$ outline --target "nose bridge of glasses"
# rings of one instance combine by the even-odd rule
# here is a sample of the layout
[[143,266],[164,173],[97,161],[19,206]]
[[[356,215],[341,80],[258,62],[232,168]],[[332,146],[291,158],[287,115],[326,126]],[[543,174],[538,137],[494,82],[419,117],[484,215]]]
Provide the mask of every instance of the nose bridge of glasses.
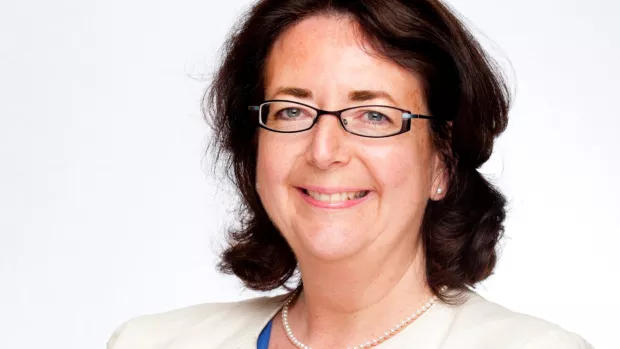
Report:
[[316,113],[316,114],[314,118],[313,126],[317,124],[319,121],[320,117],[325,115],[329,115],[333,116],[337,118],[340,125],[340,126],[346,130],[346,120],[343,120],[342,115],[342,114],[344,110],[336,111],[331,111],[319,109],[314,109]]
[[349,129],[349,122],[346,117],[342,115],[357,108],[345,108],[347,109],[343,109],[334,111],[330,111],[317,109],[318,114],[315,118],[315,123],[317,123],[320,116],[325,115],[330,115],[334,116],[338,119],[340,126],[343,130],[347,132],[351,132]]
[[315,122],[318,122],[318,120],[321,116],[326,115],[331,115],[337,117],[338,119],[342,119],[342,116],[341,116],[344,110],[335,111],[331,111],[319,109],[315,109],[316,114],[315,117]]

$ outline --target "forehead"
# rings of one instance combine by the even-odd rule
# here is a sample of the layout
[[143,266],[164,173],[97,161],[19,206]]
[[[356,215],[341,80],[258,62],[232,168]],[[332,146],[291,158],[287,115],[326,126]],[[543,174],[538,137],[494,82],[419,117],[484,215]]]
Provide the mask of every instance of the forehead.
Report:
[[284,32],[274,43],[267,58],[265,70],[265,92],[268,97],[281,86],[293,86],[312,90],[318,97],[323,92],[344,96],[353,90],[382,90],[387,92],[397,100],[411,100],[415,95],[417,101],[421,95],[421,84],[415,74],[376,53],[362,34],[357,24],[347,17],[341,16],[313,16],[299,22]]

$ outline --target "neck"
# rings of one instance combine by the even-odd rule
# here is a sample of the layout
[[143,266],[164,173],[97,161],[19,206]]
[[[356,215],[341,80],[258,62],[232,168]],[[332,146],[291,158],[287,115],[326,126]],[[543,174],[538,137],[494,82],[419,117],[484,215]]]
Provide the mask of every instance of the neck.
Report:
[[379,254],[375,251],[367,251],[347,260],[335,262],[305,261],[300,260],[300,267],[303,283],[303,290],[298,299],[291,307],[289,321],[297,336],[306,344],[315,347],[344,347],[359,343],[378,336],[413,313],[431,297],[431,293],[426,284],[424,255],[420,242],[412,250],[412,244],[401,244],[385,254]]

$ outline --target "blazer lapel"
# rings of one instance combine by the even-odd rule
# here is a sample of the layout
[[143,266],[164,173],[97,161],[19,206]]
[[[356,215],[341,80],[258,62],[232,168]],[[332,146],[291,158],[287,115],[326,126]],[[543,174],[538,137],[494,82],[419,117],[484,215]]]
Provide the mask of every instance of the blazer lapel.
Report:
[[[286,297],[274,297],[270,301],[252,309],[237,309],[243,312],[241,313],[234,311],[227,315],[230,326],[225,323],[220,323],[214,328],[213,323],[207,323],[199,324],[173,341],[158,349],[256,349],[257,342],[259,334],[271,319],[276,315],[283,305],[282,300]],[[228,321],[225,318],[222,322]]]

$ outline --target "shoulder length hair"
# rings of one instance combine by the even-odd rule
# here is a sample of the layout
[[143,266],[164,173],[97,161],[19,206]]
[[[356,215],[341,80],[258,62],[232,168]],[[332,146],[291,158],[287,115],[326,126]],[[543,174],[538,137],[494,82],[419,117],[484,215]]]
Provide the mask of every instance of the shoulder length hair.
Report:
[[297,269],[297,260],[292,250],[267,215],[255,189],[257,123],[249,117],[248,106],[259,104],[264,98],[263,77],[266,58],[274,41],[286,30],[304,18],[316,15],[347,16],[354,20],[375,52],[416,74],[422,81],[427,104],[432,115],[454,121],[430,121],[429,131],[435,148],[446,166],[449,182],[445,197],[439,201],[429,200],[421,229],[426,261],[426,280],[432,291],[443,301],[454,300],[441,286],[463,291],[490,276],[497,261],[497,245],[502,235],[506,201],[504,196],[478,172],[478,168],[490,158],[494,140],[508,126],[509,92],[501,72],[469,31],[447,6],[435,0],[260,0],[239,20],[224,46],[222,62],[204,98],[204,113],[213,131],[211,149],[240,194],[239,223],[229,229],[229,245],[222,253],[219,269],[240,278],[248,288],[256,290],[272,290],[286,285]]

